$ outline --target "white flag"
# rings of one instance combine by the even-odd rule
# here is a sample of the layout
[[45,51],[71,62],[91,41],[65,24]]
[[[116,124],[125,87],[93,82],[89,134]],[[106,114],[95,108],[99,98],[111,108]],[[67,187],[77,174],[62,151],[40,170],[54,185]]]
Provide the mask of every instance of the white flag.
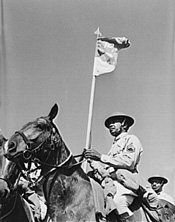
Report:
[[122,49],[126,48],[130,46],[130,40],[124,37],[115,37],[111,38],[103,37],[99,37],[97,40],[96,47],[96,51],[94,61],[94,73],[92,73],[96,76],[98,76],[105,73],[109,73],[115,70],[117,64],[118,52],[121,48]]

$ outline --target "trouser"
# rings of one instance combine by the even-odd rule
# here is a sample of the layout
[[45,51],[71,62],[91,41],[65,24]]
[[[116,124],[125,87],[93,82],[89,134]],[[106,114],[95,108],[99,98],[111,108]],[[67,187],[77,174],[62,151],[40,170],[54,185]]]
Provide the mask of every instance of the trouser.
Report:
[[45,202],[45,198],[44,197],[39,195],[33,191],[29,190],[25,193],[24,197],[30,206],[30,208],[31,208],[35,218],[39,221],[42,219],[42,221],[45,217],[47,212],[47,207]]
[[129,207],[132,203],[135,197],[135,196],[129,189],[129,191],[116,181],[114,181],[114,183],[117,188],[117,193],[115,194],[113,199],[116,206],[117,211],[119,215],[123,214],[127,212],[129,216],[133,215],[133,214],[129,208]]
[[[117,170],[115,174],[111,177],[115,180],[116,180],[126,188],[130,190],[135,195],[140,197],[147,206],[149,208],[152,210],[157,209],[157,208],[159,204],[159,199],[157,195],[152,188],[148,185],[146,181],[137,174],[133,174],[127,170],[119,169],[121,170]],[[144,195],[145,193],[146,195],[146,196]]]
[[[120,215],[120,217],[125,219],[133,215],[133,213],[129,208],[129,207],[132,203],[135,197],[138,196],[137,194],[126,188],[117,181],[113,181],[112,179],[108,177],[103,180],[102,185],[103,186],[106,198],[107,206],[107,212],[109,213],[114,210],[116,210],[118,215]],[[143,207],[151,218],[154,218],[153,221],[159,221],[159,216],[157,211],[158,201],[158,200],[154,194],[150,190],[149,196],[146,198],[141,197],[142,201],[146,203],[146,207],[143,203],[142,205]],[[143,195],[144,188],[143,190],[139,191],[139,195],[142,195]],[[134,186],[133,186],[130,180],[130,185],[127,186],[130,186],[135,187],[135,183]],[[129,180],[127,180],[128,184]],[[134,190],[137,191],[139,190]]]
[[[112,179],[114,182],[110,182],[111,185],[104,186],[106,179],[106,178],[103,180],[102,185],[103,187],[107,187],[107,189],[105,188],[104,190],[106,194],[105,194],[107,197],[109,192],[114,198],[115,205],[118,211],[118,212],[122,214],[125,210],[130,214],[132,214],[128,207],[133,201],[135,196],[139,196],[142,200],[142,198],[146,200],[145,201],[150,209],[156,209],[158,205],[158,198],[154,191],[152,190],[150,186],[148,186],[146,181],[137,173],[130,172],[129,170],[125,169],[118,169],[111,174],[111,173],[108,174]],[[107,175],[106,171],[108,171],[109,170],[105,169],[105,164],[104,167],[97,161],[93,161],[92,163],[91,161],[91,167],[95,170],[96,168],[96,174],[94,174],[94,176],[97,180],[98,181],[102,180],[104,174]],[[143,198],[144,194],[145,193],[146,193],[149,192],[149,195]],[[119,204],[121,200],[122,204]],[[98,174],[99,171],[99,176]]]
[[117,214],[120,215],[127,213],[129,217],[130,216],[133,214],[129,208],[128,208],[132,203],[136,195],[132,193],[133,192],[127,189],[117,181],[113,181],[110,177],[106,177],[102,182],[102,184],[101,184],[104,189],[107,205],[107,212],[109,213],[115,209],[117,210]]

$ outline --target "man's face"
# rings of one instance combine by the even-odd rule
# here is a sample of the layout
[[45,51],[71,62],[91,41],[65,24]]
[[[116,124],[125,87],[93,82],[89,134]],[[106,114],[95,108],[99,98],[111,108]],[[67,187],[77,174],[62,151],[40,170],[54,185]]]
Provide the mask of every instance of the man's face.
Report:
[[160,192],[162,190],[163,184],[162,180],[157,178],[153,179],[151,184],[152,188],[155,192]]
[[122,131],[122,125],[120,121],[118,120],[116,120],[112,122],[109,124],[109,131],[112,136],[117,137],[119,134],[120,136],[120,134]]

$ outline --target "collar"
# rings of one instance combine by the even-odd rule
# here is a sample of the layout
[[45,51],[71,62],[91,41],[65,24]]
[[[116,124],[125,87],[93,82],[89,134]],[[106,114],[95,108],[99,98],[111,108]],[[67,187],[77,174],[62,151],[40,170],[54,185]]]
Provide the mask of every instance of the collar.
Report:
[[126,132],[122,132],[121,134],[114,138],[114,142],[115,142],[124,137],[128,135],[128,133]]
[[162,190],[163,191],[160,191],[156,194],[159,195],[166,193]]

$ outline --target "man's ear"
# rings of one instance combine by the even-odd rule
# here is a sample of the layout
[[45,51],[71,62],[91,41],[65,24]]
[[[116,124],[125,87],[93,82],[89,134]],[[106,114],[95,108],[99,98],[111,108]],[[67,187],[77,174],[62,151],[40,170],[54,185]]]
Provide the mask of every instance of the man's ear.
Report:
[[121,124],[122,126],[126,125],[125,122],[126,124],[126,120],[125,118]]
[[122,127],[125,132],[129,131],[128,130],[128,126],[126,124],[123,126]]
[[121,124],[121,125],[123,129],[127,129],[128,127],[126,123],[126,119],[124,119],[122,123]]
[[126,120],[125,118],[121,124],[121,126],[126,132],[128,130],[128,126],[126,122]]
[[161,183],[161,185],[162,189],[164,185],[165,185],[163,180]]

